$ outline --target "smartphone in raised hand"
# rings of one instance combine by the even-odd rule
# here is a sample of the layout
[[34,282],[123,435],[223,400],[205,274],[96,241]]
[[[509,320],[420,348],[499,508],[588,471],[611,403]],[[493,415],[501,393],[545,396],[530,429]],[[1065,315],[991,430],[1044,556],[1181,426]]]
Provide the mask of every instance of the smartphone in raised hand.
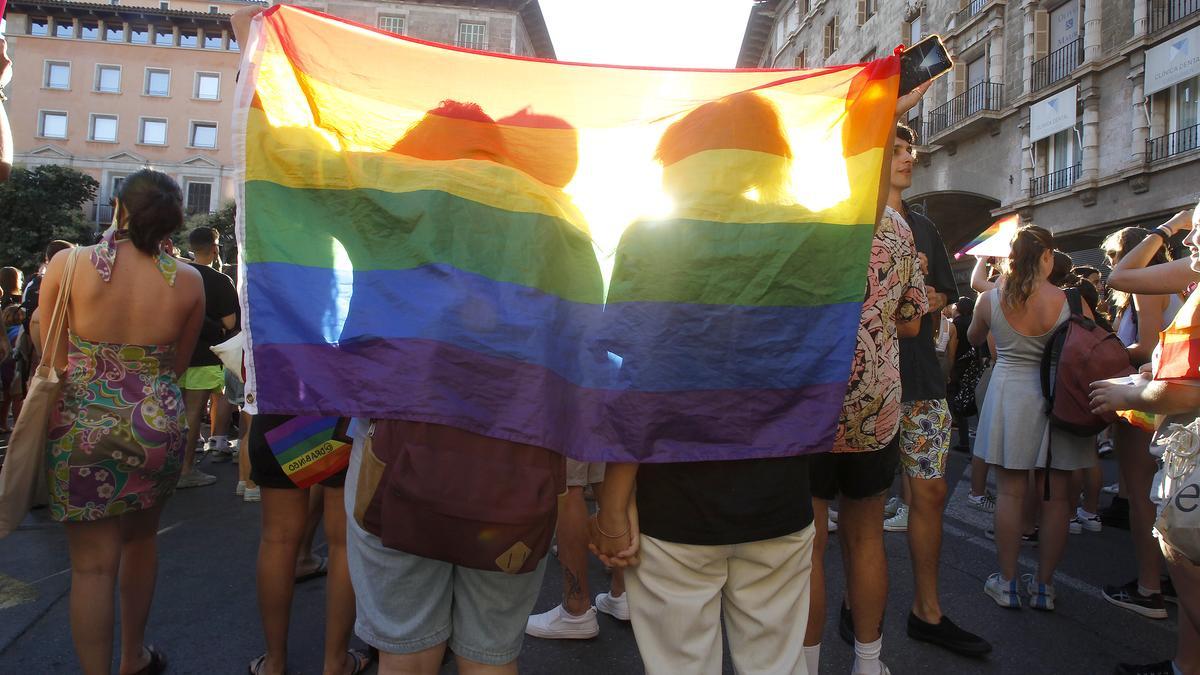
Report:
[[939,36],[933,35],[906,49],[900,56],[901,73],[900,78],[899,94],[903,95],[911,91],[924,82],[931,80],[951,70],[953,62]]

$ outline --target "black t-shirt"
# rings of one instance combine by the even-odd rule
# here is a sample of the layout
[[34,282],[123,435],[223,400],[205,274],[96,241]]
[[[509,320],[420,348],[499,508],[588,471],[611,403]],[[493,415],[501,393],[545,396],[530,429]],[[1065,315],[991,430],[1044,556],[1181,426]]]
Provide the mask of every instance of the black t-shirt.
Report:
[[636,495],[640,528],[644,534],[670,542],[697,545],[729,545],[770,539],[795,533],[811,524],[813,517],[808,475],[809,457],[796,457],[661,464],[641,464],[638,471]]
[[[945,380],[938,358],[934,339],[936,312],[930,312],[921,317],[919,334],[913,338],[900,338],[900,370],[903,402],[946,398]],[[957,301],[958,291],[948,255],[937,227],[926,217],[907,208],[906,219],[912,231],[916,250],[928,258],[928,272],[925,276],[925,284],[946,295],[949,302]]]
[[202,277],[205,294],[205,319],[189,367],[221,365],[220,359],[211,351],[211,347],[225,340],[232,332],[226,331],[221,321],[223,317],[237,314],[239,309],[237,293],[230,278],[210,267],[193,263],[188,263],[199,271]]

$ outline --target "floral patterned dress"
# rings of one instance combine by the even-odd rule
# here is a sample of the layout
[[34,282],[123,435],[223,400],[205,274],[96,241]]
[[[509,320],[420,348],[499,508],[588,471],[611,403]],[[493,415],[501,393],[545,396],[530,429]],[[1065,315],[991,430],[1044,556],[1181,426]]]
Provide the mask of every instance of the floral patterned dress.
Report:
[[[51,516],[60,521],[90,521],[152,507],[171,495],[179,477],[187,427],[182,396],[173,368],[175,353],[173,346],[149,346],[95,342],[70,333],[67,370],[62,398],[51,416],[48,447]],[[115,259],[115,235],[111,230],[90,255],[103,280],[108,281]],[[174,283],[175,261],[163,253],[158,265],[169,285]]]

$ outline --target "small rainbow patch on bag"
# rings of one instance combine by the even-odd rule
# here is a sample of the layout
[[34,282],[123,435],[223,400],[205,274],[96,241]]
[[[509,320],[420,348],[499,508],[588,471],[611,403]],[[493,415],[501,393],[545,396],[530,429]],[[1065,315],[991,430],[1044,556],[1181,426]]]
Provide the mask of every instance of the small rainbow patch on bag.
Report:
[[339,417],[298,416],[264,434],[269,446],[284,472],[294,484],[301,488],[309,487],[345,469],[349,462],[351,445],[339,431]]

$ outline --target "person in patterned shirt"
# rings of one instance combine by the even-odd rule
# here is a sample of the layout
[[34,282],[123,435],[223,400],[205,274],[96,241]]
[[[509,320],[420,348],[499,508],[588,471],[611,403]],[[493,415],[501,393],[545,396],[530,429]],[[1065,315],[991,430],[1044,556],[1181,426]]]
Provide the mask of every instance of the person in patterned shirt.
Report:
[[[805,651],[819,650],[825,615],[823,556],[827,535],[829,502],[841,496],[839,527],[846,570],[849,604],[853,606],[853,630],[843,630],[844,639],[852,631],[856,657],[853,672],[868,675],[889,672],[879,659],[882,643],[881,626],[887,593],[887,567],[882,528],[884,500],[899,464],[898,435],[901,409],[898,322],[915,334],[920,322],[914,321],[927,311],[928,300],[912,233],[904,218],[889,205],[876,227],[867,274],[866,292],[849,383],[832,452],[814,456],[809,471],[817,533],[812,576],[812,592]],[[891,175],[912,158],[898,146],[906,143],[899,139],[893,144]],[[842,603],[842,624],[850,621],[850,608]]]

